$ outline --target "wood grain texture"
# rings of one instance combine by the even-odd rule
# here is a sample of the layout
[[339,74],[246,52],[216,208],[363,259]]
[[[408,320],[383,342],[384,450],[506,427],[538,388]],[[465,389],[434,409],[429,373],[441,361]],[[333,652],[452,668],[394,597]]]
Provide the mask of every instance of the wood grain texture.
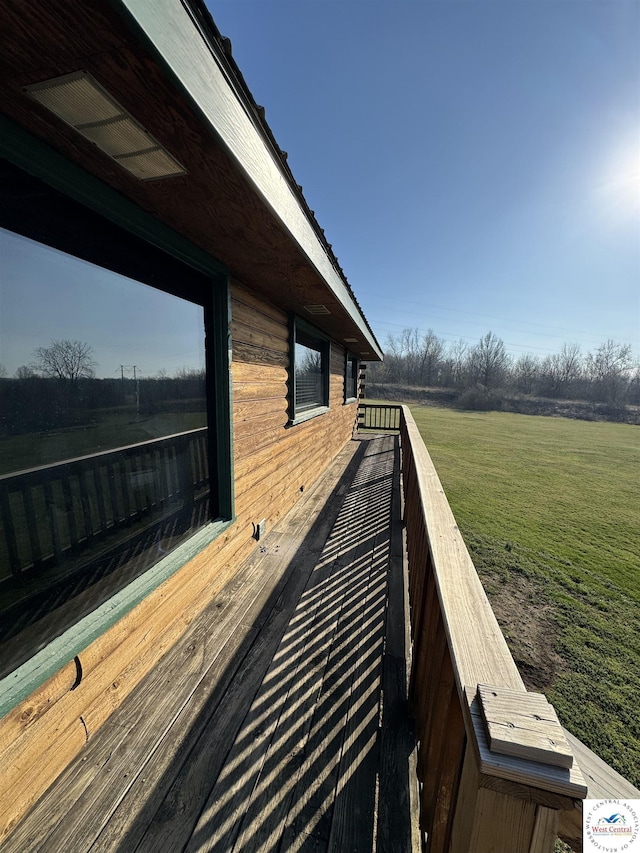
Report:
[[490,751],[567,768],[573,766],[573,754],[565,737],[554,709],[543,694],[518,692],[499,687],[478,685],[477,694],[486,730]]
[[[584,797],[586,786],[563,735],[551,706],[543,696],[528,695],[481,585],[426,448],[407,407],[402,406],[401,427],[405,515],[414,644],[410,695],[420,744],[417,769],[421,783],[421,826],[428,836],[431,850],[527,852],[535,832],[534,850],[552,850],[548,839],[559,808],[573,812],[574,798]],[[526,759],[489,751],[486,728],[505,751],[518,750]],[[483,718],[476,692],[478,684],[498,684],[497,689],[479,689],[487,711]],[[447,730],[446,721],[457,716],[461,725]],[[482,680],[491,672],[493,681]],[[491,777],[497,784],[484,781]]]
[[[332,470],[338,470],[351,457],[349,480],[336,481],[331,472],[265,540],[265,552],[258,551],[177,644],[114,715],[74,764],[9,840],[9,850],[24,853],[42,849],[64,849],[72,853],[104,853],[116,849],[173,853],[176,849],[230,851],[358,850],[385,849],[374,840],[379,832],[377,782],[385,777],[377,763],[385,627],[389,627],[389,610],[396,615],[395,631],[404,630],[397,620],[402,603],[386,608],[386,592],[403,584],[387,584],[387,573],[394,549],[389,540],[389,529],[399,530],[399,521],[389,524],[389,495],[396,453],[391,445],[368,443],[371,453],[363,454],[357,441],[346,448]],[[408,744],[389,738],[386,747],[397,785],[385,787],[394,826],[405,824],[404,838],[418,838],[410,823]],[[265,606],[262,574],[282,575]],[[241,649],[233,639],[244,627],[251,639]],[[406,676],[396,671],[397,686],[406,691]],[[59,822],[60,807],[70,816]]]
[[[266,596],[277,594],[278,584],[288,569],[287,553],[276,544],[274,553],[256,552],[212,603],[208,611],[196,620],[180,642],[147,677],[127,706],[87,747],[82,761],[78,761],[57,783],[56,794],[34,812],[24,829],[10,837],[10,850],[38,849],[48,838],[49,849],[63,849],[69,842],[73,849],[88,849],[114,809],[118,810],[121,829],[123,813],[117,805],[133,786],[137,803],[143,801],[146,809],[150,783],[158,773],[155,784],[161,782],[163,773],[173,760],[177,749],[184,747],[183,738],[171,732],[176,724],[178,733],[185,724],[178,722],[186,702],[190,703],[189,717],[195,722],[210,699],[211,685],[219,683],[220,699],[224,693],[224,675],[230,659],[249,633],[255,638],[265,620],[260,615]],[[339,463],[316,495],[310,495],[304,508],[285,522],[280,534],[289,549],[295,547],[296,538],[312,521],[342,468],[356,450],[350,446]],[[58,827],[60,802],[71,812],[69,819]],[[158,752],[156,745],[166,739],[165,747]],[[168,683],[171,687],[170,693],[164,697]]]
[[[469,853],[529,853],[536,819],[537,808],[535,804],[502,796],[493,792],[481,789],[477,798],[475,817],[467,847]],[[549,846],[544,853],[551,853],[553,847]]]
[[559,816],[557,810],[549,809],[539,805],[536,812],[535,820],[529,853],[546,853],[553,849],[558,833],[558,826]]
[[416,483],[416,498],[424,509],[429,545],[440,604],[458,688],[460,700],[464,702],[464,687],[480,684],[499,684],[524,691],[524,685],[478,577],[428,452],[408,408],[403,406],[403,445],[410,445],[414,459]]
[[[570,798],[581,799],[585,797],[587,792],[587,785],[578,764],[574,761],[570,769],[491,752],[489,748],[481,710],[475,698],[475,691],[467,691],[468,702],[462,706],[467,722],[467,727],[473,726],[475,736],[473,740],[479,759],[480,772],[488,776],[495,776],[530,788],[530,796],[535,799],[537,790],[559,794]],[[544,800],[539,801],[544,805]]]

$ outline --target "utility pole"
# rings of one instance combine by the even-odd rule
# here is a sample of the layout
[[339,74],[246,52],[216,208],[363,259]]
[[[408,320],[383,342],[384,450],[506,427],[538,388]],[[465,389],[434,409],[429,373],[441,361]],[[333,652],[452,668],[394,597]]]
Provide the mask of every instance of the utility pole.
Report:
[[133,370],[133,376],[136,398],[136,414],[139,415],[140,394],[139,383],[139,379],[137,371],[137,364],[131,367],[121,364],[120,367],[122,391],[124,397],[125,370],[128,372]]
[[136,413],[138,417],[139,415],[140,394],[139,391],[139,380],[136,371],[137,367],[135,364],[133,367],[133,374],[135,386],[136,392],[135,390],[136,396]]

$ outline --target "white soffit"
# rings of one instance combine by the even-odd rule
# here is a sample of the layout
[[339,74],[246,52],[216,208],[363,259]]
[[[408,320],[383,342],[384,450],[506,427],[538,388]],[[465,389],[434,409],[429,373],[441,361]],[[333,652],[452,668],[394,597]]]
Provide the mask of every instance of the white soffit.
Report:
[[180,0],[119,0],[139,25],[261,194],[271,207],[348,313],[379,358],[383,356],[345,284],[337,273],[276,160],[258,130],[231,88],[223,71]]

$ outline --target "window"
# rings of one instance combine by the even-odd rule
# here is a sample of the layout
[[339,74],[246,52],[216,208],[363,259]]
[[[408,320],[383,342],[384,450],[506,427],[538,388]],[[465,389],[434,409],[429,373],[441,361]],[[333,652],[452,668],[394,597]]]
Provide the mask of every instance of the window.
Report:
[[345,380],[345,402],[351,402],[357,400],[358,396],[358,357],[348,352],[346,355]]
[[329,340],[319,331],[300,320],[295,319],[293,326],[293,348],[292,381],[293,387],[291,421],[295,423],[309,418],[326,411],[329,405],[329,363],[330,347]]
[[41,648],[123,589],[213,520],[230,514],[221,493],[215,386],[216,290],[213,278],[136,237],[9,164],[0,165],[0,252],[2,259],[0,281],[0,515],[0,677],[7,675]]

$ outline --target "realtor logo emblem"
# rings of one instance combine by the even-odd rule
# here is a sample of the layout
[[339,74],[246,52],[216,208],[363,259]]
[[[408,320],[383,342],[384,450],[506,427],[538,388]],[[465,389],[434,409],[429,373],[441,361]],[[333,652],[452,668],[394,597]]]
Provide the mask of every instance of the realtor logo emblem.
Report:
[[636,853],[640,853],[640,800],[585,800],[583,804],[583,851],[600,851],[600,853]]

